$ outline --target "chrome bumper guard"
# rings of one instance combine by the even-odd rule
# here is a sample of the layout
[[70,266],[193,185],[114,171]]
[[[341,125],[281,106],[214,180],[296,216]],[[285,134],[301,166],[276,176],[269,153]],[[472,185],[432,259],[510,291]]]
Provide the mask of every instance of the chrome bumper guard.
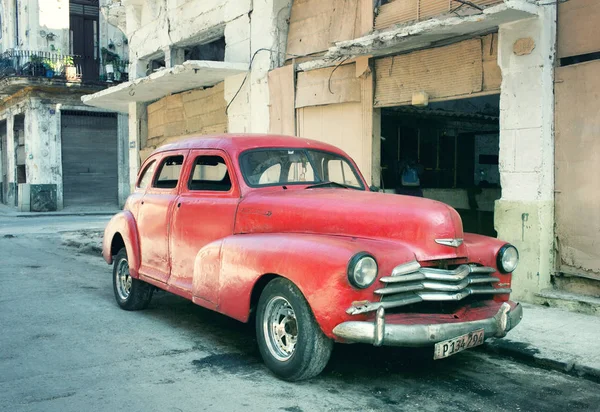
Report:
[[512,311],[509,303],[503,303],[494,317],[480,320],[458,323],[434,324],[399,325],[395,324],[385,325],[385,310],[382,306],[377,310],[375,322],[357,321],[350,321],[339,324],[333,329],[333,333],[338,337],[348,342],[355,343],[368,343],[377,346],[381,345],[414,347],[431,346],[436,343],[466,334],[479,329],[484,329],[484,338],[497,337],[504,337],[508,332],[519,324],[523,315],[522,305],[518,304]]

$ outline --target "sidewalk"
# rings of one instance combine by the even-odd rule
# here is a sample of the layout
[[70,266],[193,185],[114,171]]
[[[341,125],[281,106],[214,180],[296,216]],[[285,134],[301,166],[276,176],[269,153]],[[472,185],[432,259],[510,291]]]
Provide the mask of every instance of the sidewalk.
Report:
[[110,216],[122,211],[115,206],[113,207],[100,207],[96,208],[92,207],[74,207],[66,208],[60,211],[48,212],[20,212],[15,208],[10,207],[0,203],[0,217],[4,216],[7,217],[27,217],[31,218],[53,216]]
[[522,322],[503,339],[490,339],[483,348],[504,355],[508,355],[520,360],[537,364],[541,366],[600,381],[600,317],[571,312],[560,309],[528,304],[523,304],[524,313]]

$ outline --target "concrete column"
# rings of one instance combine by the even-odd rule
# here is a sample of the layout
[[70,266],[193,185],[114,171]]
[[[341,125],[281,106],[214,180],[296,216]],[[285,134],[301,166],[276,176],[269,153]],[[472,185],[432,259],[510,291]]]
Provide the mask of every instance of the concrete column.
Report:
[[[533,301],[536,293],[550,286],[550,277],[554,268],[554,88],[553,78],[555,55],[556,13],[555,6],[543,6],[538,17],[515,23],[499,26],[499,55],[498,60],[503,76],[500,104],[500,150],[499,154],[502,197],[495,204],[495,225],[499,238],[514,244],[520,251],[520,264],[513,277],[513,297],[525,301]],[[535,48],[518,46],[531,45],[533,41]]]
[[128,130],[129,160],[129,179],[130,191],[133,191],[135,186],[137,176],[140,166],[140,159],[139,150],[146,146],[148,125],[147,116],[147,104],[133,102],[129,104]]
[[129,71],[129,80],[133,80],[138,78],[145,77],[148,66],[148,60],[144,59],[135,59],[130,62]]
[[[246,74],[226,77],[224,87],[224,96],[226,101],[231,103],[228,109],[228,132],[246,133],[251,131],[250,84],[250,79],[246,78]],[[226,42],[225,57],[225,62],[242,62],[250,64],[250,44],[251,22],[249,14],[238,11],[239,15],[227,23],[224,32]]]
[[165,60],[165,67],[170,68],[177,65],[181,65],[185,59],[185,50],[182,48],[169,47],[164,50]]
[[251,131],[257,133],[268,133],[270,123],[269,112],[269,91],[267,77],[268,71],[277,66],[281,56],[285,51],[280,49],[282,43],[279,38],[278,19],[281,13],[287,13],[291,5],[291,0],[270,0],[263,2],[254,2],[250,25],[251,33],[250,39],[251,43],[251,57],[255,55],[249,77],[250,89],[249,99],[251,114]]
[[55,105],[42,104],[38,98],[32,98],[30,107],[25,111],[25,144],[26,166],[26,180],[29,185],[56,185],[57,199],[56,206],[59,211],[63,207],[62,157],[60,112]]
[[129,186],[130,180],[129,176],[130,172],[129,167],[129,122],[128,115],[124,114],[117,114],[117,138],[118,150],[117,154],[118,158],[118,198],[119,206],[123,206],[130,192],[130,188]]

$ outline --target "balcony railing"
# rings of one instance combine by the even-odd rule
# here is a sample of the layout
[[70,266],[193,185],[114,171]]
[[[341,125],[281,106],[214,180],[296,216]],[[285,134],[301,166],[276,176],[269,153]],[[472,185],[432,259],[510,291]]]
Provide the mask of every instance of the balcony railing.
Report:
[[80,81],[82,76],[82,71],[79,56],[50,52],[23,50],[8,50],[0,55],[0,78],[13,76],[22,77],[34,77],[57,78],[69,81]]
[[128,80],[128,61],[118,60],[104,64],[94,61],[85,61],[82,56],[52,52],[10,49],[0,54],[0,78],[11,77],[28,77],[58,79],[74,82],[86,81],[96,82],[119,83]]

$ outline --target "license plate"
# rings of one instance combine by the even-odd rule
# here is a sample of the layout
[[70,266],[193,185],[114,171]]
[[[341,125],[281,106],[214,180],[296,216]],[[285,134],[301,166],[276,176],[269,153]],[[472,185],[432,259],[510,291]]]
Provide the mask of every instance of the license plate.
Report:
[[483,344],[484,340],[484,329],[479,329],[464,335],[460,336],[444,341],[435,344],[434,351],[434,360],[445,358],[470,348]]

